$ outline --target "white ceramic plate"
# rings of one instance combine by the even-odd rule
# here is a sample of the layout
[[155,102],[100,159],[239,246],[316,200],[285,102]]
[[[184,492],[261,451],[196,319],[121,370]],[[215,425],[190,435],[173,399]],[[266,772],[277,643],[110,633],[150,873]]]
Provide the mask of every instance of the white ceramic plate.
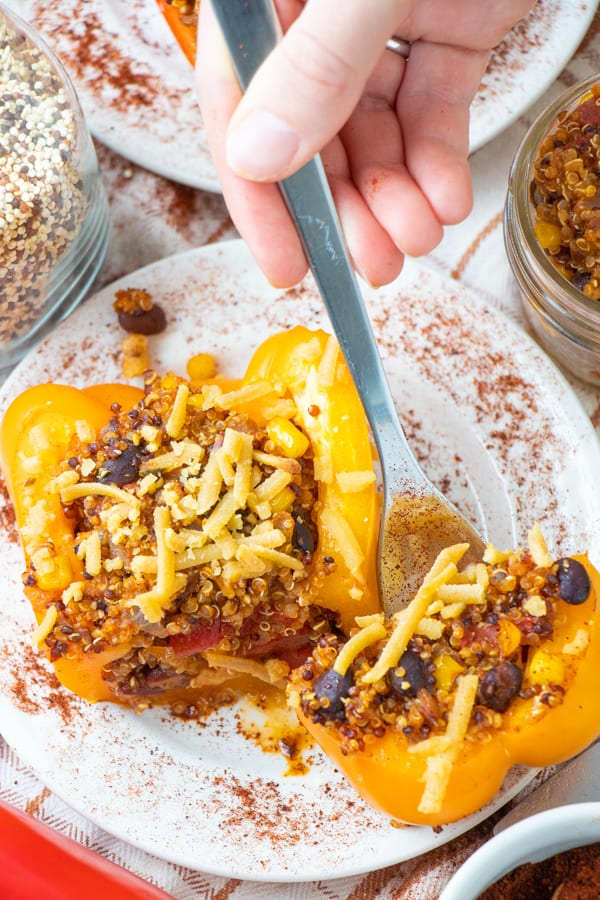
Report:
[[493,52],[481,85],[471,107],[470,148],[473,153],[503,131],[534,103],[554,81],[576,51],[591,23],[598,5],[597,0],[575,3],[562,0],[537,0],[531,13],[513,28],[509,35]]
[[[93,134],[105,144],[132,161],[156,173],[194,187],[219,191],[219,183],[208,152],[205,132],[195,98],[192,70],[176,45],[154,0],[31,0],[4,0],[7,5],[31,21],[61,58],[73,80]],[[543,93],[569,60],[585,34],[598,5],[597,0],[566,4],[560,0],[538,0],[532,13],[516,27],[494,52],[472,107],[470,146],[474,152],[504,129]]]
[[[532,776],[531,770],[513,769],[501,794],[485,810],[439,832],[423,827],[394,828],[386,817],[367,807],[320,753],[312,750],[308,775],[290,776],[283,756],[264,752],[242,735],[241,720],[252,715],[242,707],[213,716],[204,727],[172,720],[160,710],[137,715],[108,705],[91,706],[66,693],[29,645],[33,618],[21,590],[22,559],[9,508],[0,509],[0,557],[3,561],[2,626],[0,630],[0,727],[9,744],[57,794],[104,829],[160,857],[204,871],[254,880],[300,881],[347,876],[420,855],[471,828],[517,792]],[[377,292],[364,289],[392,387],[414,448],[431,477],[503,548],[522,542],[535,517],[541,520],[551,548],[560,554],[588,548],[599,562],[600,459],[596,436],[573,394],[551,363],[523,333],[457,285],[414,263],[407,263],[399,282]],[[328,327],[319,299],[311,285],[284,292],[269,287],[242,243],[236,240],[169,258],[127,277],[88,300],[17,368],[0,393],[0,413],[17,393],[33,383],[55,380],[80,385],[120,378],[120,332],[112,306],[115,286],[148,288],[168,313],[169,329],[150,340],[157,369],[183,372],[187,357],[202,350],[215,353],[223,371],[240,375],[254,347],[268,335],[296,323]]]

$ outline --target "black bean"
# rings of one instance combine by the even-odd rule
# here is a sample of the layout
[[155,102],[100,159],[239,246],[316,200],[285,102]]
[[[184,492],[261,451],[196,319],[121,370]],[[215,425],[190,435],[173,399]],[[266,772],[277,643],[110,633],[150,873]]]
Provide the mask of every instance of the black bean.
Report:
[[165,330],[167,322],[165,314],[162,308],[155,303],[150,310],[144,311],[137,311],[133,313],[121,312],[118,313],[118,319],[122,328],[128,332],[146,335],[154,335],[160,333]]
[[576,271],[571,279],[571,284],[575,287],[582,291],[584,287],[588,284],[591,279],[591,272],[584,272]]
[[505,661],[486,671],[480,680],[478,691],[478,701],[485,706],[497,712],[504,713],[508,708],[511,701],[519,692],[522,681],[522,670],[516,665],[509,661]]
[[573,605],[578,605],[583,603],[588,599],[591,589],[591,582],[588,574],[584,566],[577,560],[570,558],[558,559],[558,568],[557,573],[559,588],[559,596],[567,603]]
[[341,674],[334,669],[329,669],[320,675],[314,683],[313,690],[317,699],[322,701],[327,699],[328,705],[316,711],[313,715],[313,719],[318,722],[325,722],[330,720],[343,718],[345,710],[343,699],[347,697],[353,682],[352,678],[350,673]]
[[295,522],[292,537],[292,545],[303,552],[313,553],[315,548],[315,541],[313,533],[306,521],[302,513],[298,513],[294,515]]
[[182,688],[188,685],[189,676],[183,673],[179,674],[170,670],[164,669],[159,666],[151,669],[146,666],[136,668],[133,679],[118,686],[118,692],[123,695],[128,696],[161,694],[167,691]]
[[414,651],[406,650],[402,655],[396,667],[389,671],[389,680],[390,686],[397,694],[410,697],[416,696],[419,690],[427,686],[429,679],[429,674],[424,660]]
[[137,480],[139,473],[140,460],[138,448],[131,443],[119,456],[107,459],[101,465],[99,481],[103,483],[111,483],[119,485],[127,484]]

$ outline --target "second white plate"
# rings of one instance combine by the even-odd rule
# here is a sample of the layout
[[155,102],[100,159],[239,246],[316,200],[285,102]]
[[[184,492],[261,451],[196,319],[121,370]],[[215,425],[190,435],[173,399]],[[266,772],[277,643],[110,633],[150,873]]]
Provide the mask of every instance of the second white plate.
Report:
[[[212,191],[221,190],[208,149],[206,136],[194,89],[192,69],[177,46],[154,0],[31,0],[3,0],[7,5],[29,20],[59,56],[72,77],[93,135],[129,160],[156,173],[187,185]],[[552,0],[538,0],[529,16],[519,23],[493,53],[471,110],[470,147],[473,153],[502,131],[543,93],[570,59],[587,30],[599,2],[591,0],[575,4]]]

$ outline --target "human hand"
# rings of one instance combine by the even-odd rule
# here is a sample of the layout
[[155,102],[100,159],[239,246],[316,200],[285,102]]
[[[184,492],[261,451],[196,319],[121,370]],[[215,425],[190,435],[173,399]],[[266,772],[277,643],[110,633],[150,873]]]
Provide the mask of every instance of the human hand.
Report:
[[[491,50],[532,6],[532,0],[357,0],[329,0],[275,0],[285,37],[258,71],[243,98],[209,1],[201,0],[198,39],[197,87],[210,147],[232,219],[271,283],[284,287],[299,282],[308,268],[297,234],[275,182],[293,173],[317,152],[321,153],[353,264],[366,281],[378,286],[394,279],[400,271],[405,253],[417,257],[432,250],[442,238],[443,226],[462,222],[472,207],[472,189],[468,162],[469,108],[485,70]],[[412,42],[409,61],[385,49],[385,42],[394,33]]]

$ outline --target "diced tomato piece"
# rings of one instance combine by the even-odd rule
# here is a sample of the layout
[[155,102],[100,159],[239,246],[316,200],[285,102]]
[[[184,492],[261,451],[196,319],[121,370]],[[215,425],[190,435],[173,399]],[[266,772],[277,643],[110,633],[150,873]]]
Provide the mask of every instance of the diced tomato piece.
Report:
[[195,624],[188,633],[184,633],[174,634],[169,637],[169,644],[177,657],[183,657],[215,647],[221,639],[222,635],[222,626],[221,619],[217,618],[209,626],[199,623]]
[[594,97],[580,104],[577,108],[577,112],[579,117],[579,121],[583,124],[600,124],[600,111],[597,105],[596,98]]
[[270,640],[252,645],[243,655],[250,657],[276,658],[285,662],[292,668],[300,666],[311,653],[311,639],[309,634],[300,633],[290,636],[278,636]]
[[529,639],[531,635],[538,637],[542,637],[546,638],[550,636],[552,632],[552,622],[546,617],[523,616],[514,623],[522,633],[523,637],[523,643],[526,644],[530,643]]
[[500,630],[497,624],[483,622],[467,626],[464,633],[462,644],[465,648],[476,644],[480,645],[484,650],[498,647]]

